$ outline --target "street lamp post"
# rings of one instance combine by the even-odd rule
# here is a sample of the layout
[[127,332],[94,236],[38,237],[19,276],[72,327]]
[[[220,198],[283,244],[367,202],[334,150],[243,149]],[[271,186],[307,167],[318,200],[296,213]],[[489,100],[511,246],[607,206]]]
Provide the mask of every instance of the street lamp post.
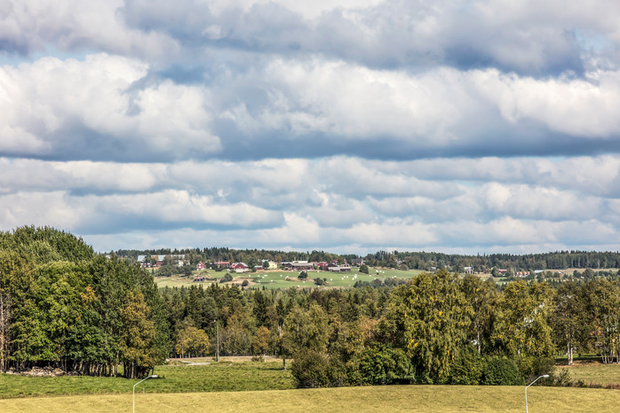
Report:
[[136,413],[135,412],[135,387],[146,380],[153,378],[157,378],[157,375],[151,375],[133,385],[133,403],[132,412]]
[[527,395],[527,388],[534,384],[537,381],[542,378],[548,378],[549,376],[547,373],[546,375],[542,375],[537,378],[533,381],[527,386],[525,388],[525,399],[526,409],[526,413],[530,413],[528,412]]

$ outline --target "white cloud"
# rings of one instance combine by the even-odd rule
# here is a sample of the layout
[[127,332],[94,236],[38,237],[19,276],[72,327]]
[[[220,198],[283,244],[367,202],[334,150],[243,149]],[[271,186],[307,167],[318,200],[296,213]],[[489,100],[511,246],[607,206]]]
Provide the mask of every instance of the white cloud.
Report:
[[88,1],[72,0],[39,0],[35,1],[25,0],[3,0],[0,12],[0,41],[9,52],[30,53],[37,51],[45,51],[49,46],[65,52],[99,50],[116,54],[146,57],[158,60],[173,55],[179,51],[178,43],[165,34],[128,28],[118,17],[118,8],[124,4],[123,0]]
[[597,247],[619,249],[620,158],[617,154],[620,135],[620,6],[612,1],[596,0],[587,5],[554,0],[517,2],[504,0],[434,2],[361,0],[303,2],[283,0],[82,1],[7,1],[0,3],[0,60],[10,63],[0,69],[0,230],[26,224],[51,225],[91,236],[98,249],[214,245],[249,247],[302,248],[367,251],[382,248],[491,252]]
[[177,85],[169,81],[134,91],[134,84],[147,75],[148,65],[140,61],[104,54],[88,55],[84,61],[43,58],[32,64],[23,64],[16,68],[7,66],[0,69],[0,91],[3,95],[0,105],[0,111],[5,114],[4,129],[23,131],[22,134],[9,134],[10,138],[0,145],[0,151],[7,144],[6,153],[16,152],[15,139],[27,138],[19,151],[26,156],[44,154],[57,158],[70,157],[89,159],[126,151],[135,152],[134,157],[153,155],[171,157],[195,153],[210,153],[221,150],[220,139],[209,131],[212,117],[204,91],[199,87]]

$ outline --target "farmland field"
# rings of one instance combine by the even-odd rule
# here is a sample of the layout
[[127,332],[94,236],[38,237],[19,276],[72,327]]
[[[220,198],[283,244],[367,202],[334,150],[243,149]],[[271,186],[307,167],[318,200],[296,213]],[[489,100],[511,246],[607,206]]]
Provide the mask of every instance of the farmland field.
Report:
[[[385,386],[346,388],[264,391],[169,394],[136,393],[136,412],[191,412],[198,411],[221,412],[304,412],[309,411],[332,412],[402,412],[406,411],[435,412],[473,411],[480,412],[522,412],[525,408],[523,386],[409,386]],[[528,404],[530,412],[616,412],[620,402],[620,391],[598,389],[531,387],[528,392]],[[132,404],[132,394],[71,396],[0,400],[0,409],[3,413],[24,412],[58,413],[67,411],[100,412],[130,411]]]
[[[369,275],[361,273],[358,268],[354,268],[348,273],[334,273],[323,271],[308,271],[308,280],[304,281],[297,279],[298,272],[281,270],[258,271],[254,273],[237,274],[231,273],[234,278],[233,283],[240,284],[246,279],[249,283],[249,288],[267,288],[271,289],[290,288],[317,288],[312,279],[317,278],[327,278],[327,285],[319,288],[340,287],[352,287],[356,281],[363,281],[372,282],[376,277],[383,281],[387,278],[395,278],[408,279],[416,276],[422,271],[416,270],[402,271],[393,269],[371,268]],[[193,282],[193,277],[174,277],[154,277],[158,287],[201,285],[207,286],[213,281]],[[218,272],[209,270],[205,276],[217,280],[226,275],[225,271]]]
[[[169,365],[156,366],[155,373],[159,378],[150,380],[141,385],[141,391],[162,393],[185,392],[204,392],[293,389],[294,385],[290,371],[282,371],[282,361],[271,361],[263,363],[253,362],[233,362],[224,360],[217,364],[210,359],[192,359],[189,364],[179,365],[174,361]],[[123,378],[78,376],[44,377],[29,377],[5,374],[0,374],[0,399],[22,397],[53,395],[114,393],[127,393],[137,381]]]
[[[155,373],[160,377],[141,383],[136,392],[136,411],[168,411],[183,412],[198,411],[231,412],[241,411],[264,412],[313,411],[331,412],[428,411],[438,412],[467,411],[491,412],[495,411],[522,412],[524,407],[523,386],[431,386],[415,385],[360,387],[321,389],[296,389],[289,371],[283,371],[281,361],[270,358],[266,363],[250,362],[247,357],[223,358],[219,364],[208,358],[196,359],[172,360],[170,364],[156,367]],[[25,377],[5,374],[0,376],[0,412],[58,412],[73,411],[104,412],[129,411],[132,401],[131,388],[138,381],[119,378],[73,377]],[[604,389],[568,388],[533,386],[528,391],[530,412],[548,411],[615,412],[620,404],[620,391]],[[597,383],[620,383],[620,366],[585,362],[569,368],[573,379]]]

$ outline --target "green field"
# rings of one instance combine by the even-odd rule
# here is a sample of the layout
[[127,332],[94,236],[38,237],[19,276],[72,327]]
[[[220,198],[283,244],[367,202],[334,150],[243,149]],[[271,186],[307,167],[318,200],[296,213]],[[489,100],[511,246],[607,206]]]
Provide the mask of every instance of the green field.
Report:
[[[524,408],[524,386],[427,386],[419,385],[356,387],[323,389],[295,389],[290,371],[283,371],[281,361],[272,359],[264,363],[244,361],[248,358],[231,358],[216,364],[210,359],[173,360],[170,364],[156,368],[157,379],[151,379],[139,384],[136,395],[136,411],[165,411],[184,412],[203,411],[226,412],[289,412],[310,411],[333,412],[392,412],[407,411],[442,412],[465,411],[487,412],[504,411],[522,412]],[[139,380],[99,377],[27,377],[4,374],[0,376],[0,412],[107,412],[130,411],[132,403],[132,386]],[[528,391],[529,408],[532,413],[546,411],[615,412],[620,404],[620,391],[606,389],[568,388],[533,386]],[[603,365],[591,362],[579,362],[575,366],[558,368],[568,368],[574,381],[581,379],[588,383],[620,383],[620,365]]]
[[604,386],[611,384],[620,384],[620,364],[603,364],[597,361],[591,361],[583,362],[577,360],[573,366],[562,366],[557,369],[567,369],[571,378],[574,382],[581,380],[587,385],[594,384],[600,384]]
[[[376,386],[370,387],[265,391],[170,394],[153,394],[138,392],[136,396],[136,412],[193,412],[198,411],[221,412],[372,412],[523,412],[525,408],[523,387],[483,386]],[[529,412],[616,412],[620,403],[620,391],[597,389],[531,387],[528,391]],[[132,407],[132,394],[128,393],[121,395],[104,395],[0,400],[0,409],[3,413],[24,412],[40,413],[81,412],[108,412],[129,411]]]
[[[294,385],[290,371],[282,371],[282,361],[261,362],[224,362],[216,363],[206,359],[192,360],[193,365],[165,365],[156,367],[155,374],[160,377],[141,384],[141,391],[163,393],[236,391],[293,389]],[[52,377],[29,377],[5,374],[0,374],[0,399],[50,395],[127,393],[138,380],[108,377],[70,376]]]
[[[416,276],[422,271],[416,270],[403,271],[391,269],[370,268],[370,275],[361,273],[356,267],[349,273],[334,273],[323,271],[308,271],[308,278],[305,282],[297,278],[298,272],[281,270],[259,271],[253,273],[237,274],[231,273],[235,278],[232,282],[240,285],[245,279],[250,283],[249,288],[262,288],[277,289],[294,287],[295,288],[318,288],[341,287],[351,287],[359,280],[371,282],[377,277],[383,281],[387,278],[395,278],[408,279]],[[165,287],[199,285],[203,285],[207,286],[211,283],[208,281],[198,283],[193,281],[193,277],[182,277],[175,276],[171,277],[155,277],[155,281],[159,287]],[[224,271],[219,272],[207,270],[208,277],[218,280],[227,273]],[[317,287],[312,280],[315,278],[327,278],[327,285],[321,287]]]

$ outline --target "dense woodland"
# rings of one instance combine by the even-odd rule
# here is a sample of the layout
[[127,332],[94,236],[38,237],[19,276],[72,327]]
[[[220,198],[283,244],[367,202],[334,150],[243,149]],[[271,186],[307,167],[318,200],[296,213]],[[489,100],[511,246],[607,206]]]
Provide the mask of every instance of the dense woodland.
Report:
[[100,256],[73,235],[47,228],[26,227],[0,234],[0,368],[26,369],[35,366],[53,366],[83,374],[143,376],[168,357],[229,355],[279,356],[285,368],[290,368],[300,387],[398,383],[519,384],[529,377],[548,372],[557,356],[566,356],[571,364],[574,354],[598,354],[604,363],[618,363],[620,356],[620,279],[615,271],[602,278],[593,272],[588,277],[552,283],[521,279],[498,287],[492,278],[486,281],[475,275],[461,275],[444,270],[420,274],[405,285],[391,286],[376,284],[340,289],[245,290],[234,284],[157,289],[151,276],[130,259]]
[[121,366],[125,377],[142,376],[163,360],[167,354],[169,335],[162,299],[152,277],[135,265],[117,258],[108,259],[96,253],[79,239],[69,234],[49,228],[22,227],[11,233],[0,233],[0,369],[4,371],[9,368],[24,369],[36,366],[53,366],[82,374],[117,375]]
[[290,252],[252,249],[240,250],[224,248],[196,248],[175,250],[168,249],[146,250],[119,250],[111,253],[134,260],[140,255],[185,254],[189,264],[194,266],[199,262],[227,261],[234,262],[244,262],[250,265],[256,265],[266,260],[278,262],[299,260],[306,261],[326,261],[330,262],[334,260],[351,262],[355,258],[364,258],[366,265],[395,268],[424,270],[445,269],[452,272],[463,272],[463,268],[470,267],[476,272],[491,272],[493,268],[500,269],[507,269],[512,271],[557,270],[572,268],[583,269],[620,269],[620,252],[599,252],[563,251],[540,254],[517,255],[511,254],[494,254],[473,256],[424,252],[414,252],[382,251],[362,257],[352,254],[339,255],[322,251],[302,252]]

